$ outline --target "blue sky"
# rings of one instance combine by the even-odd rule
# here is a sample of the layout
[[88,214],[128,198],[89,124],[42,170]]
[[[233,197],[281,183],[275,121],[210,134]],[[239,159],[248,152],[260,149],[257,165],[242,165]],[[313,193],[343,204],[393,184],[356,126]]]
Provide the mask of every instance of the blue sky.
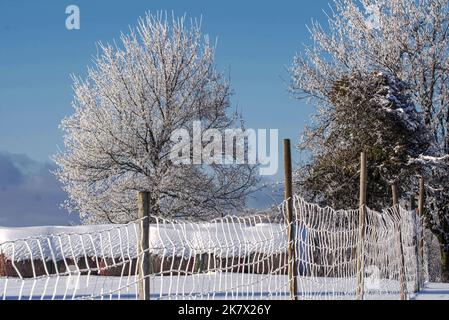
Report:
[[[57,151],[57,146],[62,146],[62,132],[57,128],[63,117],[71,114],[72,92],[70,74],[83,75],[96,52],[96,41],[109,42],[118,38],[121,31],[125,31],[148,11],[154,12],[160,10],[174,11],[175,15],[202,16],[203,30],[213,39],[218,38],[216,62],[219,69],[230,73],[231,83],[235,93],[233,101],[242,111],[248,127],[255,128],[279,128],[280,139],[289,137],[296,143],[304,125],[308,120],[313,108],[291,98],[287,91],[288,74],[286,69],[290,64],[295,53],[301,50],[303,43],[310,42],[306,25],[314,18],[321,20],[325,17],[322,10],[328,8],[328,0],[303,1],[294,0],[264,1],[158,1],[154,0],[110,1],[103,0],[79,1],[44,0],[40,1],[0,0],[0,151],[16,154],[24,154],[31,160],[41,162],[49,161],[49,157]],[[81,13],[81,29],[68,31],[65,27],[65,8],[71,4],[79,5]]]

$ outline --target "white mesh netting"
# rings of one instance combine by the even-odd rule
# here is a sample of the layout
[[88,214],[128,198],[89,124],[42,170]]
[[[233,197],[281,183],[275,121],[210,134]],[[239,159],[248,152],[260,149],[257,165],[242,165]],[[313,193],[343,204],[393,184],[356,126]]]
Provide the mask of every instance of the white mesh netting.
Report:
[[[295,247],[296,269],[294,273],[297,285],[296,298],[301,299],[357,299],[399,299],[404,293],[411,298],[419,285],[426,281],[426,255],[421,255],[418,243],[422,233],[421,222],[415,212],[396,207],[377,212],[366,208],[364,229],[359,222],[359,210],[335,210],[308,203],[296,195],[293,200],[293,221],[291,226],[285,219],[286,201],[281,205],[278,213],[247,217],[231,216],[207,222],[174,221],[150,216],[149,250],[143,250],[140,242],[142,225],[146,220],[140,219],[126,225],[106,226],[70,227],[57,234],[40,230],[39,234],[21,238],[11,230],[0,230],[0,299],[139,299],[139,285],[144,278],[149,279],[150,299],[291,299],[291,278],[288,274],[289,262],[288,245]],[[143,276],[142,261],[145,254],[149,256],[149,273]],[[293,225],[294,241],[289,243],[288,231]],[[15,234],[8,237],[8,231]]]

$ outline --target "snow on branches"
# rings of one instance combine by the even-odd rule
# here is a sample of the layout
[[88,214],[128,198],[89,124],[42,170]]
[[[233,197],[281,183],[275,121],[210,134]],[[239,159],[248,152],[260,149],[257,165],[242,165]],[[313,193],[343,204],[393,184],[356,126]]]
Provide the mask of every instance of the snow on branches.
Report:
[[[290,69],[291,75],[291,91],[298,99],[306,98],[318,104],[318,126],[306,130],[306,138],[323,135],[332,122],[335,108],[331,96],[334,84],[348,75],[358,74],[364,76],[380,72],[407,85],[409,93],[423,123],[430,135],[430,147],[420,154],[410,155],[407,166],[415,166],[417,173],[426,177],[429,202],[427,213],[432,229],[439,239],[442,249],[443,265],[443,278],[449,281],[449,193],[446,181],[449,181],[449,168],[446,157],[449,153],[449,0],[334,0],[328,18],[328,26],[324,27],[316,21],[309,27],[312,43],[296,56]],[[406,123],[413,127],[416,122],[408,116],[407,106],[390,110],[388,105],[397,98],[394,94],[381,99],[380,104],[385,103],[385,112],[393,112],[400,123]],[[320,147],[312,146],[312,152]],[[343,139],[343,144],[348,143]]]
[[172,131],[182,128],[191,132],[193,121],[200,121],[205,128],[222,130],[236,124],[237,117],[228,115],[231,91],[229,84],[214,68],[214,48],[209,43],[208,38],[201,34],[200,24],[194,20],[188,24],[184,17],[168,19],[166,14],[159,13],[140,19],[137,27],[130,29],[129,34],[121,34],[121,44],[99,44],[101,52],[88,72],[86,79],[74,78],[74,114],[63,120],[61,126],[65,134],[65,150],[54,157],[59,167],[56,173],[69,195],[68,207],[79,211],[85,223],[122,223],[134,219],[137,213],[136,192],[141,191],[151,191],[152,211],[155,215],[168,216],[192,216],[201,217],[221,215],[223,211],[241,208],[247,195],[257,180],[254,166],[246,165],[179,165],[173,166],[169,157],[174,142],[171,138]]
[[334,0],[334,5],[328,16],[328,28],[315,21],[309,27],[312,44],[305,47],[302,53],[296,56],[290,69],[292,79],[290,89],[298,98],[311,98],[322,106],[330,104],[327,97],[333,83],[348,74],[355,73],[369,74],[373,72],[383,72],[403,81],[409,86],[415,105],[423,112],[426,126],[433,131],[435,142],[445,153],[449,153],[449,37],[449,0],[396,0]]
[[406,84],[391,76],[376,72],[368,75],[352,74],[344,77],[334,83],[328,97],[333,106],[317,116],[315,126],[308,128],[299,149],[310,152],[310,159],[298,169],[298,183],[303,193],[310,193],[314,201],[320,201],[324,204],[338,207],[357,206],[358,188],[359,152],[364,149],[369,159],[370,207],[380,208],[391,203],[390,192],[385,192],[389,184],[397,183],[415,175],[415,169],[409,160],[418,157],[430,147],[430,136],[408,94]]

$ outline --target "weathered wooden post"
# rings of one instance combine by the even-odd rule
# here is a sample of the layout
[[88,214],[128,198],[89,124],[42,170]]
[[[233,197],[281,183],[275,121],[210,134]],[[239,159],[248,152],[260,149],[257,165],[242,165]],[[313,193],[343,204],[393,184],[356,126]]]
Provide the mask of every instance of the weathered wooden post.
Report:
[[360,161],[360,182],[359,205],[359,241],[357,251],[357,282],[356,295],[359,300],[363,300],[364,294],[364,243],[366,231],[365,229],[366,225],[365,217],[366,215],[366,198],[367,176],[367,164],[366,153],[362,151]]
[[423,267],[424,259],[424,222],[423,224],[424,216],[424,206],[425,196],[424,183],[424,179],[421,175],[419,181],[419,192],[418,209],[418,213],[420,220],[420,232],[417,234],[419,235],[418,242],[419,256],[421,264],[420,265],[420,275],[419,279],[421,288],[423,281],[423,273],[424,265]]
[[138,256],[141,261],[141,264],[139,270],[139,300],[150,300],[150,264],[149,241],[150,214],[151,210],[150,199],[150,192],[138,192],[138,216],[141,221],[141,230],[139,250],[139,254]]
[[407,296],[407,289],[405,269],[405,263],[403,247],[402,239],[401,218],[398,200],[398,194],[397,187],[394,183],[391,187],[392,191],[393,204],[394,210],[397,210],[397,214],[398,222],[397,220],[398,236],[398,248],[400,256],[399,282],[400,282],[400,300],[406,300]]
[[396,184],[392,184],[391,186],[392,194],[392,198],[393,206],[397,206],[398,204],[398,193]]
[[420,269],[421,267],[419,263],[420,259],[419,258],[419,235],[417,231],[417,226],[416,224],[417,220],[416,203],[415,194],[412,194],[410,200],[410,210],[411,210],[413,214],[414,230],[414,242],[416,270],[416,280],[414,286],[414,293],[417,293],[420,289]]
[[285,184],[285,197],[287,214],[288,234],[288,258],[289,262],[288,267],[288,271],[290,286],[290,295],[292,300],[297,300],[297,279],[296,256],[296,252],[295,225],[296,221],[294,221],[293,216],[293,203],[292,180],[292,172],[291,153],[290,140],[285,138],[284,143],[284,162]]

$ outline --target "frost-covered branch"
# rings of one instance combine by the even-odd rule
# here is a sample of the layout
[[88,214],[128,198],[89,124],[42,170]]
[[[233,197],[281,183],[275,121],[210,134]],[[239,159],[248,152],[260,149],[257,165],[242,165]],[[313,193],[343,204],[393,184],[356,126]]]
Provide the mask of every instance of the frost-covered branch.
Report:
[[242,208],[246,197],[257,180],[254,166],[244,165],[215,166],[205,165],[173,165],[169,157],[174,143],[170,138],[174,130],[184,128],[191,134],[193,121],[201,121],[204,129],[211,128],[222,130],[235,125],[237,118],[229,115],[231,90],[228,82],[214,68],[214,48],[209,43],[208,38],[202,35],[199,23],[193,20],[189,25],[184,17],[170,19],[162,13],[140,19],[137,27],[122,35],[120,44],[100,44],[101,54],[96,58],[85,79],[74,77],[74,114],[62,121],[61,126],[65,134],[65,150],[54,157],[59,167],[56,173],[69,195],[68,207],[78,211],[85,222],[108,222],[121,223],[136,218],[136,191],[151,191],[153,213],[165,216],[216,216],[226,211]]

